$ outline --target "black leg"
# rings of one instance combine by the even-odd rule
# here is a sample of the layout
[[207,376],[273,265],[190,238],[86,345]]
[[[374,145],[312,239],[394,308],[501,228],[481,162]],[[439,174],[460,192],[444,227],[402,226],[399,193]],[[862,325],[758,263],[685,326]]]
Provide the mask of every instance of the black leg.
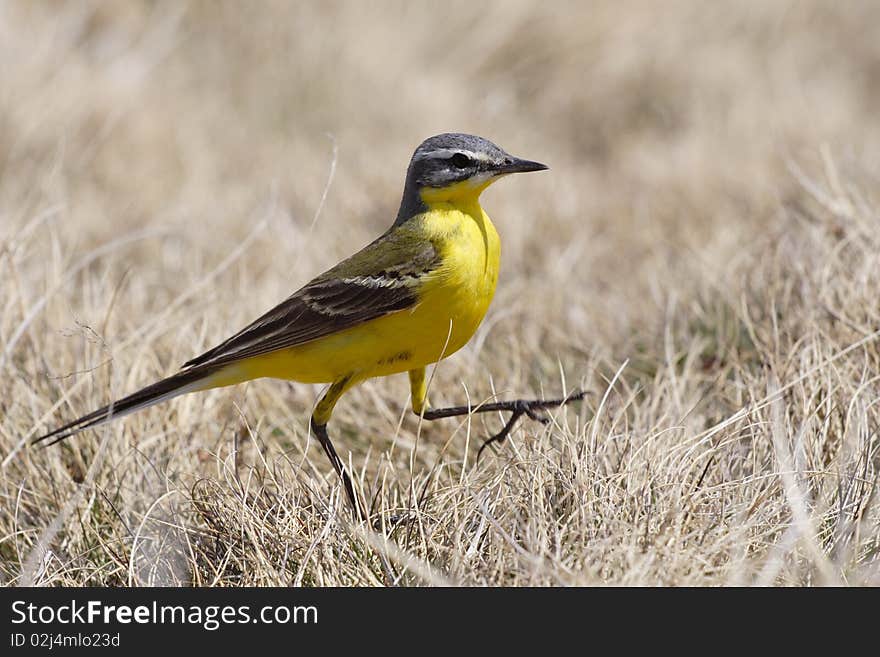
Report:
[[331,463],[342,481],[354,514],[356,520],[366,520],[366,515],[365,511],[358,501],[350,478],[344,467],[343,463],[336,452],[330,440],[326,430],[326,424],[317,424],[313,416],[310,421],[310,428],[321,444]]
[[545,400],[514,400],[489,403],[474,407],[470,406],[460,406],[437,409],[426,409],[422,415],[423,419],[431,420],[479,413],[499,411],[511,411],[511,416],[500,432],[492,436],[485,441],[478,451],[477,459],[478,461],[484,449],[489,445],[496,442],[503,443],[519,419],[524,415],[534,420],[545,424],[549,421],[547,417],[537,412],[545,409],[559,407],[583,399],[588,393],[584,391],[577,390],[564,398]]

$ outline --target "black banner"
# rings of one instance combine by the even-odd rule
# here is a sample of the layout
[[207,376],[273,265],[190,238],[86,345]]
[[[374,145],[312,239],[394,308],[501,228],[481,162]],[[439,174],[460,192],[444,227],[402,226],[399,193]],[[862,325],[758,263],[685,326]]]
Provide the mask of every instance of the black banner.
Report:
[[[388,650],[389,646],[439,647],[441,641],[454,651],[486,649],[497,655],[502,648],[535,649],[567,646],[580,652],[608,649],[612,643],[631,650],[644,640],[656,647],[674,635],[677,641],[694,641],[702,632],[725,638],[725,645],[735,637],[787,628],[802,615],[813,596],[826,594],[792,589],[736,590],[601,589],[297,588],[138,588],[10,588],[0,589],[0,617],[3,625],[0,654],[9,655],[35,650],[63,653],[75,649],[120,651],[168,649],[176,651],[196,645],[201,649],[260,649],[271,655],[279,646],[298,651],[317,644],[329,649],[347,646]],[[835,610],[852,619],[854,611],[873,607],[839,604],[822,606],[828,624]],[[843,592],[855,600],[864,594]]]

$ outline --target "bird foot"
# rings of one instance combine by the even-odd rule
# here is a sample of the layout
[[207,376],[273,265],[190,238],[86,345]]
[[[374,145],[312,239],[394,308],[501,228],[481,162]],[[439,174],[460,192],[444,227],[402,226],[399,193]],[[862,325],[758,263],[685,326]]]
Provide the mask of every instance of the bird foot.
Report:
[[[537,412],[551,408],[555,408],[563,406],[575,401],[580,401],[589,393],[585,391],[577,390],[565,398],[548,400],[514,400],[492,404],[492,410],[511,411],[511,416],[501,430],[486,440],[481,446],[477,454],[476,462],[478,463],[484,450],[491,444],[504,442],[520,418],[524,415],[546,426],[551,420],[546,414]],[[483,407],[479,410],[490,410]]]

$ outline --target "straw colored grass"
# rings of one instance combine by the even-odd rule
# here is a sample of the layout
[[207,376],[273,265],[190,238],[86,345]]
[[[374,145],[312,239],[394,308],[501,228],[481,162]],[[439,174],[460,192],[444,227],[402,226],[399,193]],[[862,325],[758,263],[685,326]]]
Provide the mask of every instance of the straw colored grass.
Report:
[[[868,2],[618,2],[537,4],[524,1],[490,3],[212,3],[1,3],[0,12],[0,356],[0,578],[8,585],[755,585],[880,584],[880,433],[880,200],[877,195],[880,160],[880,5]],[[405,376],[369,381],[344,397],[330,425],[331,436],[373,509],[372,526],[352,525],[337,478],[306,427],[319,387],[268,380],[180,398],[46,449],[29,448],[29,437],[166,375],[386,229],[394,217],[410,152],[425,136],[449,130],[481,133],[516,154],[550,163],[551,172],[502,181],[483,196],[503,240],[503,271],[493,307],[472,343],[435,369],[430,390],[434,405],[590,390],[587,401],[553,413],[552,424],[522,423],[505,444],[475,457],[482,440],[501,426],[500,416],[421,423],[410,414]]]

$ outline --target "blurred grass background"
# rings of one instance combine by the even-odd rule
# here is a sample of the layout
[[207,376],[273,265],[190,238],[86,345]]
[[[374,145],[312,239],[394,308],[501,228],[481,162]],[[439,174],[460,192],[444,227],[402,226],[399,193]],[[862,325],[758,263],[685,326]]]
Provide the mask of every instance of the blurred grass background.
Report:
[[[0,329],[4,375],[0,384],[0,537],[2,575],[8,583],[365,584],[388,582],[388,567],[406,583],[877,583],[878,515],[872,504],[877,471],[876,394],[877,173],[880,167],[880,5],[873,2],[514,2],[452,2],[7,2],[0,4]],[[471,345],[438,368],[431,392],[435,404],[587,386],[597,394],[582,410],[569,409],[550,430],[526,425],[491,462],[473,466],[475,444],[496,426],[491,419],[418,428],[406,414],[406,377],[369,382],[342,400],[332,436],[359,473],[400,553],[330,522],[331,469],[307,438],[307,417],[318,387],[266,381],[180,400],[45,451],[20,449],[26,437],[173,371],[387,228],[395,214],[410,153],[422,139],[444,130],[480,133],[515,154],[549,163],[550,173],[501,182],[482,199],[503,237],[502,276],[493,308]]]

